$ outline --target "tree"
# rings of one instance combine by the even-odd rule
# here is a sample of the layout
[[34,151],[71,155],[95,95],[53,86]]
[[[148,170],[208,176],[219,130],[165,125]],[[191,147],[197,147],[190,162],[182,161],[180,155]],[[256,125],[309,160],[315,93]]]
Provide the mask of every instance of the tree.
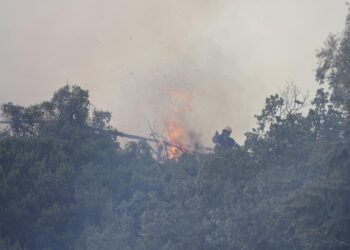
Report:
[[[88,92],[76,86],[70,87],[66,86],[55,92],[51,101],[28,107],[23,107],[9,103],[2,106],[3,115],[10,121],[12,133],[4,136],[0,142],[0,181],[2,188],[0,192],[1,207],[0,216],[0,235],[12,241],[18,240],[23,247],[30,249],[69,249],[80,235],[86,224],[92,223],[97,224],[101,223],[109,197],[108,192],[110,188],[109,174],[118,164],[118,156],[117,151],[119,147],[116,141],[116,133],[108,124],[111,115],[107,112],[96,111],[89,117],[89,107]],[[88,184],[81,186],[89,178],[96,179]]]
[[[350,87],[349,83],[350,75],[349,61],[350,57],[350,14],[348,14],[344,31],[342,35],[338,37],[331,35],[327,41],[325,47],[317,54],[320,60],[316,76],[320,83],[329,85],[330,94],[323,89],[319,89],[313,102],[315,108],[310,110],[309,115],[313,125],[313,130],[317,138],[322,138],[328,141],[328,148],[322,156],[318,153],[318,166],[324,175],[308,183],[298,191],[291,195],[284,210],[284,221],[290,221],[289,230],[294,232],[294,237],[300,241],[303,248],[308,249],[350,249],[349,237],[350,229],[350,218],[347,211],[350,205],[350,149],[349,130],[344,133],[349,127],[349,94]],[[347,114],[347,120],[343,118]]]

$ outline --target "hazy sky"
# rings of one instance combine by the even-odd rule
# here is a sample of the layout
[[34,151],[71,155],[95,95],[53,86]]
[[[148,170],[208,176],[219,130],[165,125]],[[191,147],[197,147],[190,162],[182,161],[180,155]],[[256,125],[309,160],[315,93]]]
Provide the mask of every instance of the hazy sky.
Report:
[[171,103],[169,92],[173,91],[184,92],[193,98],[193,111],[185,115],[187,124],[202,135],[204,143],[209,144],[213,132],[229,124],[233,129],[233,136],[241,143],[244,138],[243,134],[255,125],[254,114],[259,113],[267,96],[279,91],[291,78],[303,89],[312,92],[316,87],[314,72],[316,65],[315,52],[320,48],[330,32],[339,33],[344,25],[347,8],[344,0],[132,0],[7,0],[0,0],[0,103],[11,101],[24,105],[34,104],[51,98],[53,92],[66,83],[77,84],[89,90],[93,104],[99,108],[113,112],[113,125],[122,131],[148,135],[148,119],[162,130]]

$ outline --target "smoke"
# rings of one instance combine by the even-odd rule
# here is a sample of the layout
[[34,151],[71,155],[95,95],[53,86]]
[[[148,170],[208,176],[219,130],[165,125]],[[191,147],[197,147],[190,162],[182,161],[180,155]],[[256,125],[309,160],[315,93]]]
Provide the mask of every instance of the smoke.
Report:
[[149,133],[148,120],[160,131],[164,130],[169,110],[169,93],[173,91],[184,92],[192,97],[192,112],[186,113],[186,121],[191,129],[202,135],[203,143],[209,143],[214,132],[229,124],[233,129],[233,136],[241,142],[244,138],[243,134],[254,125],[253,115],[259,112],[267,95],[273,93],[292,76],[296,83],[307,89],[314,89],[313,72],[315,65],[315,49],[319,48],[329,32],[340,30],[343,26],[346,9],[342,1],[314,0],[308,2],[267,0],[262,1],[224,0],[150,0],[146,1],[128,0],[113,0],[98,1],[94,0],[30,1],[0,1],[0,32],[1,38],[0,55],[0,102],[11,101],[25,105],[37,103],[50,98],[54,90],[66,83],[77,84],[90,91],[92,102],[99,108],[113,112],[112,124],[122,131],[145,135]]

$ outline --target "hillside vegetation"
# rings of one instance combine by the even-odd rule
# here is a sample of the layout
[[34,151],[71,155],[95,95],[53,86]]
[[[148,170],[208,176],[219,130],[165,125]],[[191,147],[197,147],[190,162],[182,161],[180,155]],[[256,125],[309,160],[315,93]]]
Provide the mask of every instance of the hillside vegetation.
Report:
[[319,63],[316,74],[320,86],[309,107],[295,87],[290,84],[281,95],[274,94],[267,98],[261,114],[257,115],[257,127],[246,134],[246,141],[241,147],[230,150],[218,150],[210,154],[186,154],[178,161],[169,161],[162,164],[153,159],[149,146],[146,142],[129,143],[122,149],[118,143],[117,131],[109,125],[111,113],[91,109],[88,92],[77,86],[65,86],[54,93],[52,100],[25,108],[11,103],[2,104],[3,117],[10,121],[10,129],[0,133],[0,249],[16,250],[25,249],[31,250],[46,249],[56,250],[69,249],[81,250],[138,249],[206,249],[350,249],[350,124],[348,115],[350,108],[350,16],[341,36],[330,36],[318,54]]

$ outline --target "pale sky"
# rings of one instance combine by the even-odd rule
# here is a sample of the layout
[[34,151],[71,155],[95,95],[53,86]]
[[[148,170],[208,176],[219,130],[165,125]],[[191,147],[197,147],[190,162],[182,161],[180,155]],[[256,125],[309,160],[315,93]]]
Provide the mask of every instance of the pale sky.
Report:
[[169,111],[169,91],[185,92],[193,98],[193,111],[184,115],[189,127],[202,135],[203,143],[210,145],[210,139],[214,132],[228,125],[233,128],[233,137],[242,143],[246,132],[255,125],[254,115],[260,112],[268,95],[278,92],[291,79],[305,91],[309,91],[311,96],[317,85],[313,78],[316,65],[316,50],[321,48],[329,33],[339,33],[343,30],[347,9],[344,0],[140,0],[20,0],[0,0],[0,102],[12,102],[23,105],[35,104],[50,99],[54,91],[63,86],[67,81],[89,90],[92,103],[100,109],[111,111],[113,115],[112,123],[118,130],[143,135],[148,135],[148,121],[154,124],[161,133]]

